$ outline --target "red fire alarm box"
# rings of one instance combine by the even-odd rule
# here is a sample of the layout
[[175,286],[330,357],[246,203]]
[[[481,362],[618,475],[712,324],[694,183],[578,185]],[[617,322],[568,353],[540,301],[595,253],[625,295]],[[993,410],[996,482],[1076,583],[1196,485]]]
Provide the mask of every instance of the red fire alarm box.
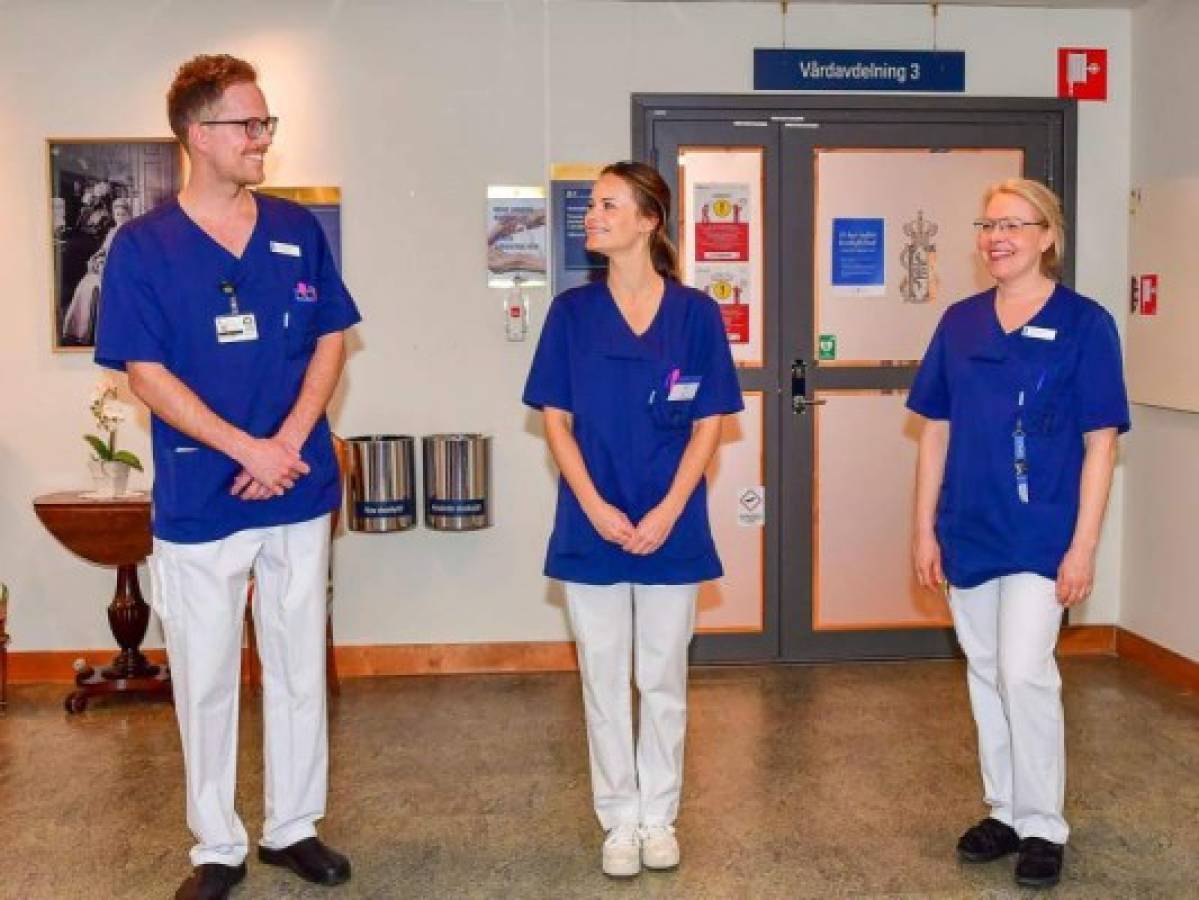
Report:
[[1058,97],[1082,100],[1107,100],[1107,49],[1090,48],[1058,48]]
[[1157,314],[1158,287],[1158,274],[1153,274],[1140,275],[1140,313],[1145,316],[1152,316]]

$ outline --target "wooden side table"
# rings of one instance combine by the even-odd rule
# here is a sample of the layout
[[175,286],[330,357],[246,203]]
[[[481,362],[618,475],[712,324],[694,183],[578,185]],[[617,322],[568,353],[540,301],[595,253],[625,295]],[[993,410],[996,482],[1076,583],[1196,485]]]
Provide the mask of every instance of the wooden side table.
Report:
[[110,627],[121,651],[108,666],[98,670],[86,665],[75,676],[76,689],[65,698],[65,707],[70,714],[83,711],[91,697],[104,694],[134,693],[171,698],[169,667],[151,664],[139,650],[149,622],[150,610],[141,595],[136,566],[149,555],[152,547],[149,497],[144,494],[108,499],[89,499],[79,492],[58,492],[37,497],[33,503],[37,516],[50,533],[69,550],[92,563],[117,567],[116,591],[107,611]]

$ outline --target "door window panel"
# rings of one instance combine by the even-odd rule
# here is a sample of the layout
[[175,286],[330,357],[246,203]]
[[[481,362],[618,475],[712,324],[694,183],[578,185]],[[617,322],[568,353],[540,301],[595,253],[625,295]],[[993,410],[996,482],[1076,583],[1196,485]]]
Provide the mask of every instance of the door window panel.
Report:
[[710,521],[714,540],[725,571],[724,578],[703,583],[698,600],[697,631],[701,633],[760,633],[764,626],[765,583],[764,578],[765,525],[742,525],[739,516],[745,490],[764,484],[764,410],[762,392],[743,393],[745,409],[740,415],[724,417],[720,445],[707,472]]
[[946,627],[952,623],[943,594],[920,587],[915,580],[911,558],[914,481],[918,431],[918,419],[904,408],[907,391],[851,390],[816,391],[816,398],[828,401],[814,408],[815,482],[813,513],[814,546],[812,624],[816,631]]
[[763,211],[764,147],[697,147],[680,147],[678,158],[679,255],[683,282],[708,293],[721,305],[734,361],[740,367],[762,367],[767,337],[763,334],[765,293],[763,240]]
[[991,286],[976,252],[972,222],[979,217],[982,192],[992,183],[1022,174],[1024,160],[1020,149],[817,149],[815,153],[816,205],[814,247],[816,264],[814,345],[810,355],[824,366],[870,366],[890,362],[913,364],[921,358],[939,318],[949,304]]

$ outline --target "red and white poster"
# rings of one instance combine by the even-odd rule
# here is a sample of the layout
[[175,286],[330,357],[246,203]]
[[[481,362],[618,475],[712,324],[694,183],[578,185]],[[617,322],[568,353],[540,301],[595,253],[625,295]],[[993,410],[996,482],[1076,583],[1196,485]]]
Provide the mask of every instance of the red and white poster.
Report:
[[708,264],[698,264],[695,270],[695,287],[709,294],[719,305],[729,344],[748,344],[750,339],[750,275],[748,265],[740,264],[713,265]]
[[1141,315],[1154,317],[1157,313],[1158,291],[1158,274],[1153,274],[1140,275],[1140,284],[1139,295]]
[[1058,48],[1058,97],[1079,100],[1095,100],[1102,101],[1107,99],[1107,77],[1108,71],[1107,50],[1100,48]]
[[726,184],[700,183],[695,186],[694,194],[695,238],[696,262],[713,262],[724,261],[743,262],[749,260],[750,189],[748,184]]

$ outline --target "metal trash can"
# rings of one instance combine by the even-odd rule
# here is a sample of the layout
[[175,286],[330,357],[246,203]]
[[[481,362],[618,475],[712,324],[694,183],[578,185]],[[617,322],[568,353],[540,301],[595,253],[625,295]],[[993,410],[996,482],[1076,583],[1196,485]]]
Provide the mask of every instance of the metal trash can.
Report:
[[423,437],[423,478],[426,527],[442,531],[463,531],[481,529],[492,525],[492,512],[490,500],[491,436],[477,434],[436,434]]
[[406,435],[366,435],[348,438],[350,453],[348,526],[353,531],[380,533],[408,530],[416,524],[414,458],[414,438]]

